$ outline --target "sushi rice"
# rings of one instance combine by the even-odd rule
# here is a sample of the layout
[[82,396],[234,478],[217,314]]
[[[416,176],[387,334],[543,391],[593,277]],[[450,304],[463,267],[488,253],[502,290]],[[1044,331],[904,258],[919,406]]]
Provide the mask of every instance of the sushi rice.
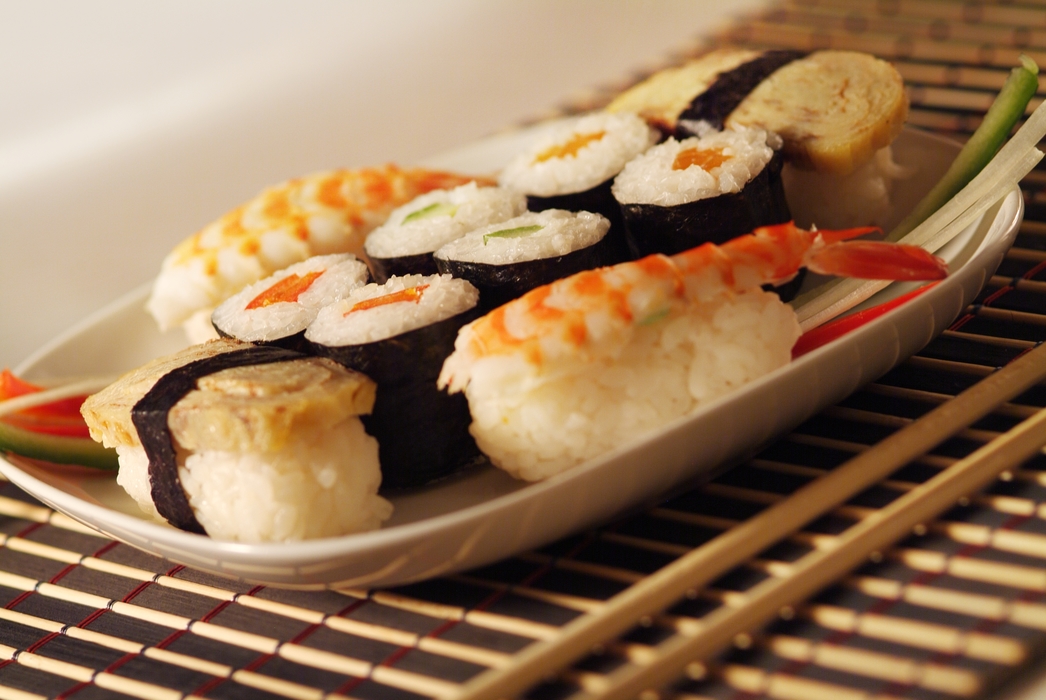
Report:
[[[320,309],[346,296],[350,291],[367,283],[370,277],[367,265],[350,253],[312,257],[284,269],[256,283],[250,285],[221,304],[212,314],[211,321],[220,334],[247,342],[274,342],[302,332],[315,317]],[[304,290],[290,298],[279,299],[279,294],[270,300],[265,295],[279,289],[278,285],[286,282],[301,284]]]
[[[409,275],[392,278],[383,284],[369,284],[353,291],[344,299],[324,307],[306,330],[306,339],[314,343],[326,346],[356,345],[378,341],[427,326],[473,308],[478,300],[478,291],[468,282],[445,275]],[[379,303],[372,306],[368,303],[402,292],[406,303]],[[417,294],[405,294],[415,289]]]
[[658,133],[641,118],[629,113],[614,114],[601,112],[565,121],[510,162],[500,173],[499,185],[535,196],[547,197],[589,190],[613,178],[627,162],[656,142]]
[[[351,417],[322,429],[297,431],[282,449],[264,454],[223,450],[208,450],[189,455],[179,469],[179,478],[197,519],[211,538],[242,542],[288,542],[374,530],[393,513],[391,503],[376,494],[381,479],[377,441],[365,433],[358,417]],[[151,497],[147,455],[140,446],[117,446],[120,463],[117,481],[147,515],[162,522]],[[347,469],[345,455],[353,455],[353,467]]]
[[[365,433],[359,416],[372,410],[376,385],[362,374],[349,371],[330,360],[220,339],[153,360],[86,400],[81,410],[95,440],[117,451],[120,465],[117,480],[146,514],[161,521],[170,520],[171,503],[160,485],[169,473],[180,487],[175,499],[187,501],[196,525],[215,539],[244,542],[280,542],[341,535],[375,529],[392,514],[392,505],[377,493],[382,480],[376,440]],[[180,371],[197,377],[186,394],[171,395],[169,406],[152,425],[173,449],[173,464],[152,463],[135,414],[142,402],[167,378]],[[192,369],[254,351],[290,357],[262,364],[235,364],[216,372]],[[172,523],[189,530],[189,523]]]
[[370,258],[392,258],[433,252],[443,245],[481,226],[506,220],[522,214],[526,209],[526,198],[520,193],[496,187],[478,187],[474,182],[449,190],[441,190],[424,194],[392,212],[387,222],[373,231],[367,238],[364,248]]
[[[629,162],[615,179],[612,189],[615,198],[622,204],[653,204],[661,206],[675,206],[728,193],[738,193],[765,168],[774,155],[774,146],[780,146],[780,138],[761,129],[741,127],[733,130],[717,131],[707,124],[695,128],[704,133],[679,141],[672,137]],[[679,168],[677,163],[687,152],[696,152],[721,155],[723,162],[708,168],[693,164]]]
[[[479,446],[494,464],[521,480],[541,480],[600,455],[683,416],[790,361],[790,348],[801,333],[793,312],[776,295],[758,290],[726,296],[710,304],[675,304],[672,310],[655,320],[617,329],[613,343],[606,338],[586,346],[584,353],[548,354],[539,366],[520,362],[512,357],[496,356],[484,359],[470,369],[466,392],[473,419],[470,429]],[[654,289],[633,293],[641,303],[659,298]],[[591,331],[606,330],[598,317],[586,320]],[[450,360],[444,368],[445,377],[455,369]]]
[[570,212],[562,210],[548,210],[541,212],[529,212],[512,219],[480,228],[440,248],[435,255],[437,259],[501,265],[560,256],[597,244],[607,233],[611,223],[604,217],[590,212]]

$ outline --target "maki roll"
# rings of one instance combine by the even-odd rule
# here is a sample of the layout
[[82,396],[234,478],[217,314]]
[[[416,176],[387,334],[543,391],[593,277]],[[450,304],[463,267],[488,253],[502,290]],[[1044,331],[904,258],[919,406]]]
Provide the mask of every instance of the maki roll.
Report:
[[542,212],[529,212],[511,220],[479,229],[440,248],[435,255],[436,264],[441,272],[468,280],[480,291],[480,302],[484,310],[492,309],[534,288],[575,273],[613,263],[617,256],[609,237],[610,221],[597,213],[547,210]]
[[520,193],[498,187],[478,187],[474,182],[449,190],[439,190],[422,195],[392,212],[386,223],[373,231],[363,246],[371,262],[377,282],[382,283],[390,277],[412,274],[435,274],[437,270],[431,254],[440,247],[474,229],[518,216],[526,210],[526,197]]
[[146,306],[162,331],[182,325],[192,343],[214,337],[209,317],[216,306],[245,286],[311,256],[341,253],[359,254],[367,234],[386,219],[393,209],[428,191],[452,188],[478,179],[471,176],[419,168],[402,168],[392,165],[322,172],[295,178],[265,190],[179,243],[165,258]]
[[761,129],[740,128],[718,131],[703,123],[701,135],[677,141],[674,137],[654,147],[627,164],[611,189],[623,212],[629,244],[636,258],[654,253],[675,254],[706,242],[719,244],[764,225],[783,223],[791,219],[781,179],[782,160],[771,144],[779,146],[781,140]]
[[231,297],[216,308],[211,317],[211,322],[219,336],[257,344],[269,344],[298,350],[304,345],[304,330],[315,317],[319,309],[344,297],[352,290],[369,282],[370,274],[366,264],[351,254],[335,254],[308,258],[247,287]]
[[546,134],[508,164],[499,175],[499,185],[527,194],[527,206],[532,212],[553,209],[594,212],[604,215],[611,223],[611,242],[615,242],[618,260],[627,259],[628,253],[620,225],[620,212],[610,192],[612,181],[627,162],[646,150],[658,140],[659,134],[641,118],[628,113],[614,114],[600,112],[566,121]]
[[462,469],[479,459],[479,451],[468,431],[469,417],[467,403],[461,395],[452,396],[436,388],[436,380],[445,358],[450,354],[459,328],[478,316],[478,291],[466,281],[445,275],[392,277],[383,285],[371,284],[352,292],[347,298],[323,309],[305,332],[314,354],[331,358],[346,367],[364,373],[378,384],[373,411],[362,419],[365,429],[378,440],[384,487],[395,488],[419,486]]
[[190,347],[136,369],[85,401],[81,410],[94,439],[118,451],[120,465],[117,481],[147,514],[181,529],[206,534],[218,539],[246,542],[279,542],[340,535],[374,529],[391,515],[392,506],[377,494],[381,480],[376,441],[365,433],[359,417],[372,409],[375,387],[368,378],[323,358],[308,357],[277,347],[247,345],[227,338]]

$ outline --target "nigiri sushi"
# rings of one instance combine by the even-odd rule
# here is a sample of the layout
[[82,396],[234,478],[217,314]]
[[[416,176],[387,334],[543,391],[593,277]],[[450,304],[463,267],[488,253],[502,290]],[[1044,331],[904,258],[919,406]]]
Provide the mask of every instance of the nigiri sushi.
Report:
[[280,542],[341,535],[374,529],[391,515],[392,505],[378,494],[381,478],[376,440],[365,433],[359,416],[370,412],[374,402],[374,382],[333,362],[270,346],[258,346],[222,339],[190,347],[137,368],[84,402],[81,411],[94,439],[117,450],[120,464],[117,481],[147,514],[183,530],[207,534],[217,539],[245,542]]
[[794,312],[773,293],[761,290],[761,285],[789,279],[803,265],[817,272],[884,279],[938,279],[946,274],[944,263],[920,248],[862,241],[837,242],[869,231],[863,228],[845,232],[809,232],[788,224],[762,228],[719,246],[709,243],[671,257],[658,254],[606,268],[582,272],[534,290],[462,328],[437,380],[451,392],[465,392],[472,417],[471,431],[481,449],[495,465],[524,480],[544,479],[629,442],[789,362],[791,348],[800,333]]

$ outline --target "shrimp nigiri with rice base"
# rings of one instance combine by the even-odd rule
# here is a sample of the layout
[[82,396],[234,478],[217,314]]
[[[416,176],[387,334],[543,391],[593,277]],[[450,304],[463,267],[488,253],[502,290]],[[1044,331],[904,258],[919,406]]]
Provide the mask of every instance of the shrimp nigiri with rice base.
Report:
[[920,248],[879,242],[843,240],[870,232],[867,228],[838,231],[805,231],[790,223],[765,227],[721,245],[706,244],[671,257],[655,254],[633,262],[582,272],[536,289],[463,327],[437,381],[451,392],[465,391],[472,417],[471,432],[490,461],[519,479],[544,479],[615,448],[788,363],[800,329],[793,309],[761,285],[789,280],[803,266],[817,273],[875,279],[940,279],[948,274],[944,262]]
[[[385,221],[392,211],[422,194],[478,181],[473,177],[419,168],[405,169],[390,165],[379,167],[323,172],[295,179],[267,189],[253,199],[235,208],[179,244],[165,257],[146,307],[163,331],[182,324],[191,343],[215,337],[209,318],[213,309],[244,287],[311,256],[339,253],[361,254],[366,234]],[[480,184],[489,185],[490,181],[479,179]]]

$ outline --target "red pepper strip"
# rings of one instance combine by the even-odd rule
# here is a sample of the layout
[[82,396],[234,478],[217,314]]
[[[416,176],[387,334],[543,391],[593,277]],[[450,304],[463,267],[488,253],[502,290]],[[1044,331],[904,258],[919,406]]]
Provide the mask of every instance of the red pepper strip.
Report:
[[[86,397],[79,396],[60,400],[9,414],[0,418],[5,423],[38,433],[72,437],[89,437],[89,430],[80,413],[80,407]],[[17,377],[6,368],[0,374],[0,401],[42,391],[44,388],[25,381]]]
[[[87,396],[79,396],[59,400],[43,405],[27,409],[18,413],[22,414],[31,415],[75,418],[80,421],[80,407]],[[30,383],[18,378],[8,369],[4,369],[0,374],[0,401],[24,395],[44,391],[43,387]]]
[[9,425],[42,434],[70,437],[90,438],[90,432],[83,419],[63,418],[40,418],[26,415],[19,412],[3,416],[0,420]]
[[792,359],[797,358],[834,340],[918,296],[935,286],[938,282],[934,282],[915,289],[891,300],[878,305],[816,327],[804,333],[792,348]]

